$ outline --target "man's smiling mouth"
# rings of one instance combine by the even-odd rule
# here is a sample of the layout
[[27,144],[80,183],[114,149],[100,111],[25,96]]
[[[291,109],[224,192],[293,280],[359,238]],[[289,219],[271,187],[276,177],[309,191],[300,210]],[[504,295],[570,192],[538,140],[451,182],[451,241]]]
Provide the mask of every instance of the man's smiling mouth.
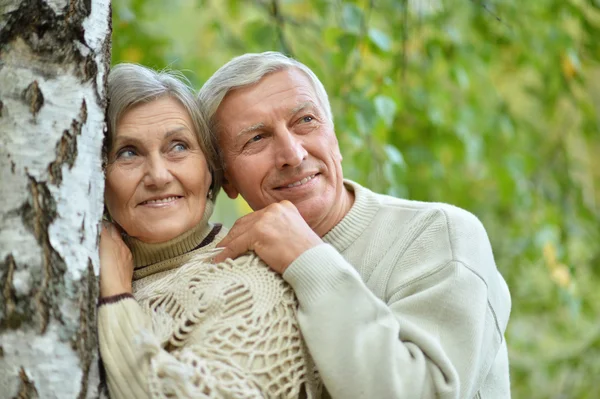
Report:
[[301,186],[309,182],[313,179],[319,174],[317,173],[310,175],[301,179],[286,185],[283,185],[276,188],[278,189],[292,188],[296,187]]

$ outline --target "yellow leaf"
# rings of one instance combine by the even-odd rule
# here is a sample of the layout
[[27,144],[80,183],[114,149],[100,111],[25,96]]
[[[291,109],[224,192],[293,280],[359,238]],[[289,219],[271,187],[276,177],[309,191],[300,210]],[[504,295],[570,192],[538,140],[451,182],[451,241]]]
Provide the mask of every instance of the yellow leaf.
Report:
[[555,269],[557,264],[556,255],[556,250],[553,244],[547,241],[543,248],[543,256],[545,260],[547,265],[551,270]]
[[565,78],[570,79],[574,77],[577,73],[577,68],[570,56],[563,56],[561,61],[561,65],[563,73],[565,77]]
[[143,55],[142,51],[138,48],[134,47],[130,47],[130,48],[125,49],[123,53],[123,60],[129,62],[135,63],[139,63],[142,59]]
[[560,286],[564,288],[568,287],[571,281],[571,277],[569,269],[563,264],[559,264],[551,273],[551,277],[554,282]]

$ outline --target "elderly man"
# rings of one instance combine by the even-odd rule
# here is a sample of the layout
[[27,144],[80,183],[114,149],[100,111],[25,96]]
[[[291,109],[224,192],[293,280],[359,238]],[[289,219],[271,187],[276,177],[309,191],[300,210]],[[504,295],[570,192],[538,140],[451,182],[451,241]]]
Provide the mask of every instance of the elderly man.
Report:
[[508,287],[496,268],[486,230],[475,216],[451,205],[410,201],[377,194],[343,177],[340,154],[327,94],[321,82],[308,67],[279,53],[269,52],[238,56],[218,70],[203,87],[199,95],[221,149],[226,179],[223,190],[232,198],[241,195],[255,211],[237,221],[220,245],[224,250],[215,260],[233,258],[252,249],[292,286],[299,300],[299,324],[326,388],[324,397],[381,399],[404,398],[510,398],[507,350],[504,336],[511,305]]

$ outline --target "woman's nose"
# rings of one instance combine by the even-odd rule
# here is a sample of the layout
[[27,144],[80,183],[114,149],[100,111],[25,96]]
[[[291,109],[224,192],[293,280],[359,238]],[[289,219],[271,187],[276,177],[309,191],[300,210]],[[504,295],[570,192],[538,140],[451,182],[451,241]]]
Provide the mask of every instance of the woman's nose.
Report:
[[169,169],[168,161],[167,163],[161,156],[152,156],[147,161],[146,171],[143,182],[148,187],[162,188],[170,183],[174,178]]

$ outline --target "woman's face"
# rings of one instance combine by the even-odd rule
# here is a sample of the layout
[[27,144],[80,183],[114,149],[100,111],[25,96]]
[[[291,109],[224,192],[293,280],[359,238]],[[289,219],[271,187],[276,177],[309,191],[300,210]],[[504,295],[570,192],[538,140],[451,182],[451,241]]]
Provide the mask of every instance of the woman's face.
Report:
[[202,218],[211,181],[211,177],[205,157],[199,146],[191,118],[185,109],[177,100],[165,96],[149,103],[136,106],[125,112],[118,123],[108,158],[106,177],[105,202],[111,216],[125,231],[129,235],[148,243],[160,243],[175,238],[198,224]]

